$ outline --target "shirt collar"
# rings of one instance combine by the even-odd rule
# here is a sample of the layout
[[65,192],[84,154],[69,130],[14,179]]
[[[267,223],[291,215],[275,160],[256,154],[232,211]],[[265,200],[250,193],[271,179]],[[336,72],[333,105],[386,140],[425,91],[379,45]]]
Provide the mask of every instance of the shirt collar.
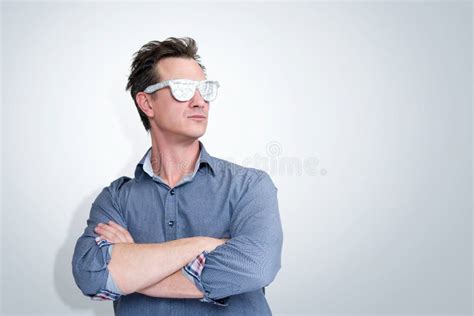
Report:
[[[136,181],[140,181],[146,174],[151,177],[155,177],[161,179],[159,176],[154,176],[152,169],[150,159],[152,146],[146,152],[140,161],[137,165],[135,171],[135,177]],[[199,142],[200,152],[195,168],[194,172],[191,177],[192,178],[199,169],[202,164],[206,164],[209,168],[213,176],[215,176],[215,164],[214,159],[206,150],[202,142],[198,141]],[[187,175],[185,178],[189,177]]]

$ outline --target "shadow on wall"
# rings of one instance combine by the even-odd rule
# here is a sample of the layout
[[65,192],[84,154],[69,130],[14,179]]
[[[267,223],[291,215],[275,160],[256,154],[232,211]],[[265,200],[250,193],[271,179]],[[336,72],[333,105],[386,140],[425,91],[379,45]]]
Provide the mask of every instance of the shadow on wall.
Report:
[[57,294],[63,303],[75,311],[80,310],[88,311],[93,310],[96,315],[114,315],[112,301],[95,301],[84,295],[76,284],[72,272],[72,259],[74,250],[77,240],[82,234],[86,227],[92,203],[103,188],[100,188],[86,198],[84,198],[75,211],[68,232],[68,236],[56,255],[54,269],[54,283]]
[[123,78],[117,78],[111,83],[109,97],[111,104],[112,112],[118,121],[119,129],[128,142],[123,144],[131,149],[129,157],[122,157],[124,165],[116,177],[112,177],[102,184],[98,184],[99,188],[83,199],[75,209],[73,217],[69,226],[68,235],[64,241],[55,258],[54,277],[54,283],[57,294],[61,301],[75,311],[79,311],[83,310],[85,314],[92,310],[96,316],[110,315],[114,315],[112,301],[95,301],[84,295],[76,284],[72,272],[72,259],[74,250],[77,240],[83,233],[86,227],[92,203],[104,187],[108,186],[111,182],[121,176],[125,175],[133,178],[136,165],[146,152],[151,145],[151,139],[149,134],[145,131],[132,99],[128,95],[124,98],[116,92],[123,87]]
[[76,284],[72,272],[72,257],[77,240],[82,234],[87,225],[87,221],[91,209],[92,203],[104,187],[108,186],[111,182],[121,176],[125,175],[133,178],[136,166],[151,145],[151,138],[144,128],[132,99],[131,100],[130,95],[117,93],[117,91],[122,91],[127,79],[125,75],[121,78],[114,78],[110,84],[109,89],[109,96],[111,112],[113,115],[109,117],[111,120],[116,119],[115,123],[119,126],[118,130],[122,134],[117,137],[124,136],[127,142],[123,145],[131,149],[131,155],[128,157],[120,157],[124,160],[124,164],[117,176],[112,177],[102,184],[93,193],[82,199],[75,211],[71,222],[69,226],[68,235],[56,256],[54,270],[54,285],[57,293],[62,302],[76,312],[83,310],[84,314],[88,314],[92,310],[96,316],[114,315],[113,306],[113,301],[95,301],[84,295]]

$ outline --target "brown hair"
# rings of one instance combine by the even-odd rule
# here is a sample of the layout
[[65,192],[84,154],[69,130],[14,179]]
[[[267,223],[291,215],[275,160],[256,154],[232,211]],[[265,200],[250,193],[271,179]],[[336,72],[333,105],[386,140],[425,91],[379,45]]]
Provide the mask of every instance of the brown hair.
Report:
[[149,131],[150,125],[147,115],[142,112],[136,101],[136,97],[137,93],[142,91],[148,86],[156,83],[160,81],[157,65],[160,60],[166,57],[181,57],[194,59],[199,65],[205,73],[207,69],[200,63],[200,57],[197,53],[198,48],[194,39],[188,37],[180,38],[170,37],[163,41],[151,41],[144,45],[135,53],[131,67],[126,90],[130,90],[131,95],[137,109],[146,131]]

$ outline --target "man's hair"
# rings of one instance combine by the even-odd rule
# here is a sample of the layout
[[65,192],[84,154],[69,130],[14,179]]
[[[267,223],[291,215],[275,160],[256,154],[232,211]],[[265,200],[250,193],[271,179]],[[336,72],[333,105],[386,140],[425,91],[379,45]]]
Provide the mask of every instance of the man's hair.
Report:
[[137,109],[146,131],[150,131],[150,123],[147,116],[139,107],[136,101],[136,97],[137,93],[142,91],[148,86],[160,82],[159,74],[157,65],[160,60],[166,57],[180,57],[194,59],[206,74],[206,68],[200,63],[200,57],[197,53],[198,48],[195,40],[189,37],[180,38],[170,37],[163,41],[151,41],[144,45],[135,53],[131,67],[126,90],[130,90],[131,95]]

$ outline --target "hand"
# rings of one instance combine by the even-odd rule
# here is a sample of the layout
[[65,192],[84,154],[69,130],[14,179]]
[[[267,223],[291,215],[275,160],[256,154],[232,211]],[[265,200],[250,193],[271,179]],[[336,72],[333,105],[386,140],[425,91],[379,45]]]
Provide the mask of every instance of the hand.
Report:
[[223,244],[230,239],[224,238],[220,239],[212,237],[203,237],[203,238],[205,245],[205,250],[209,252],[212,252],[214,249]]
[[129,232],[125,228],[110,220],[107,224],[100,223],[95,227],[94,231],[99,235],[100,239],[105,239],[112,243],[134,243],[133,239]]

